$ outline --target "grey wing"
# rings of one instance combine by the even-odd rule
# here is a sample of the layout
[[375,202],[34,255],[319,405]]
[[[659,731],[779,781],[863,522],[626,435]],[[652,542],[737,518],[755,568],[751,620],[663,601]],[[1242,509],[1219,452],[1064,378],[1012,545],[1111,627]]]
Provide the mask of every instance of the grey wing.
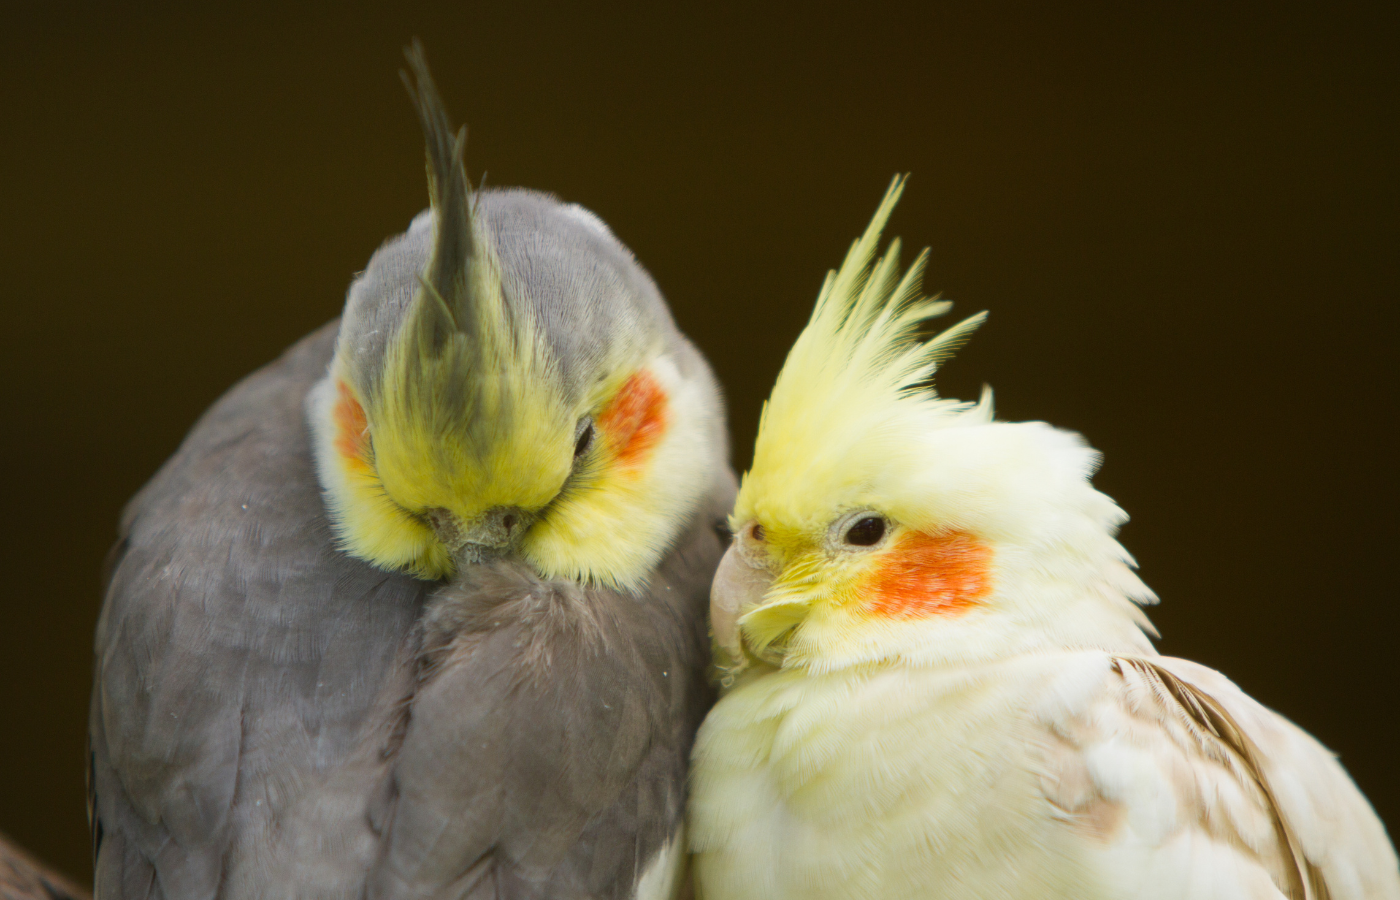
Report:
[[290,895],[293,871],[324,896],[356,896],[379,845],[364,814],[376,780],[384,775],[386,731],[411,684],[424,583],[383,573],[337,552],[323,511],[302,405],[308,389],[323,376],[333,347],[336,326],[330,324],[233,389],[205,414],[176,454],[127,508],[96,635],[94,687],[90,716],[90,772],[97,894],[104,898]]
[[671,895],[679,885],[676,870],[662,871],[670,862],[683,863],[681,826],[689,752],[697,726],[713,700],[705,675],[708,653],[705,619],[708,583],[723,545],[713,529],[726,511],[733,493],[728,475],[640,596],[539,580],[505,563],[482,568],[434,598],[426,617],[423,671],[380,818],[386,833],[384,853],[368,892],[372,897],[622,898]]

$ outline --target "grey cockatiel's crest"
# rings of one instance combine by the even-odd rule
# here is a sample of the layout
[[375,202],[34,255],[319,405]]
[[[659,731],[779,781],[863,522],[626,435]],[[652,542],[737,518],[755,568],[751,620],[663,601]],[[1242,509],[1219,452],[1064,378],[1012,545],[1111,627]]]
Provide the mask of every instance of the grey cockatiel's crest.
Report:
[[345,317],[311,334],[218,400],[124,514],[96,637],[90,743],[97,896],[104,898],[321,897],[667,897],[679,889],[686,762],[695,730],[710,703],[705,608],[709,582],[723,547],[715,529],[734,497],[720,399],[707,365],[675,327],[654,283],[593,214],[529,190],[471,191],[455,138],[422,63],[411,55],[417,76],[410,84],[428,137],[432,210],[379,250],[350,290]]

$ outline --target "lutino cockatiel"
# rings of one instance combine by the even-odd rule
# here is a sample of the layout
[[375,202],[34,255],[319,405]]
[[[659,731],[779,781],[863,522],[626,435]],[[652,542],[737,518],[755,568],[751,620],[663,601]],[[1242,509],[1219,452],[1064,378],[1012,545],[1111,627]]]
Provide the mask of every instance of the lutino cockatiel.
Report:
[[919,327],[948,306],[919,296],[924,255],[900,276],[897,240],[876,260],[879,236],[903,184],[896,179],[869,228],[823,286],[813,316],[793,347],[764,410],[751,469],[744,477],[731,522],[736,537],[718,572],[712,598],[713,629],[727,690],[702,726],[694,751],[689,819],[697,886],[703,900],[858,898],[1056,898],[1372,900],[1400,897],[1396,858],[1381,824],[1336,760],[1310,736],[1252,700],[1214,670],[1155,653],[1140,605],[1154,600],[1114,535],[1125,514],[1089,483],[1098,457],[1077,435],[1044,424],[995,422],[989,393],[974,405],[937,398],[929,385],[936,367],[981,321],[978,315],[923,343]]
[[710,581],[728,536],[717,529],[733,500],[721,403],[710,369],[676,327],[651,278],[593,213],[529,190],[472,191],[463,167],[464,131],[454,135],[419,54],[409,55],[417,78],[408,79],[426,135],[431,208],[380,249],[350,288],[344,314],[222,397],[126,511],[98,629],[90,731],[97,896],[115,898],[669,898],[682,878],[685,775],[694,732],[712,700],[705,615]]

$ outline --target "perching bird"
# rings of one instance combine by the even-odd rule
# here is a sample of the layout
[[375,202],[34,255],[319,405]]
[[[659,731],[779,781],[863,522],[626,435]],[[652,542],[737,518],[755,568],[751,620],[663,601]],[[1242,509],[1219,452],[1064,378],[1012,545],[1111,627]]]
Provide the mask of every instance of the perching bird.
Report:
[[1381,823],[1335,759],[1309,735],[1255,702],[1213,669],[1156,654],[1140,605],[1155,601],[1114,536],[1125,514],[1089,483],[1098,457],[1078,436],[1040,423],[994,422],[989,393],[974,405],[937,398],[929,386],[936,367],[981,323],[978,315],[923,343],[919,326],[948,306],[919,296],[923,255],[900,277],[897,242],[874,260],[880,233],[903,185],[896,179],[863,237],[823,286],[812,318],[792,349],[763,413],[752,468],[744,477],[731,521],[736,537],[718,572],[712,598],[713,629],[729,689],[703,723],[694,751],[689,821],[698,894],[705,900],[859,898],[1056,898],[1372,900],[1400,897],[1396,857]]
[[351,287],[342,319],[312,334],[219,400],[126,511],[98,629],[90,732],[97,897],[630,898],[670,897],[684,874],[683,803],[690,742],[710,702],[705,603],[734,489],[718,389],[705,361],[677,329],[653,281],[595,214],[529,190],[472,191],[463,166],[464,131],[454,135],[418,52],[409,84],[426,134],[431,208],[377,252]]

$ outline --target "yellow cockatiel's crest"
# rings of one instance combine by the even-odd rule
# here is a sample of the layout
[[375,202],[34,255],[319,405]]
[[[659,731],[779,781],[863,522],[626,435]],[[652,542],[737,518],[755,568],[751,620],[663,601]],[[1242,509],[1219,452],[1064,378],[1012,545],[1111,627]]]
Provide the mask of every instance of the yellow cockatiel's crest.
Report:
[[921,340],[921,325],[951,308],[951,303],[922,295],[921,286],[926,250],[901,275],[898,238],[878,259],[875,254],[884,227],[903,190],[905,178],[895,178],[863,235],[854,243],[840,269],[827,274],[811,318],[791,350],[762,413],[752,469],[744,476],[731,525],[737,531],[750,521],[773,522],[765,541],[790,561],[770,603],[747,618],[746,631],[760,649],[784,634],[797,616],[806,616],[808,596],[832,569],[813,537],[826,531],[834,513],[889,503],[887,485],[927,462],[915,452],[920,432],[956,424],[991,421],[990,392],[976,405],[938,398],[928,383],[936,370],[985,319],[985,314],[974,315],[931,339]]
[[923,323],[948,311],[952,304],[921,295],[921,281],[928,251],[922,252],[902,275],[899,270],[900,241],[893,240],[884,256],[875,258],[881,233],[906,183],[903,177],[894,179],[865,233],[853,245],[840,269],[827,275],[810,321],[792,348],[762,413],[752,469],[745,477],[734,516],[738,522],[758,512],[782,509],[784,519],[816,523],[828,510],[831,496],[858,493],[869,472],[899,463],[885,452],[902,444],[911,431],[949,426],[966,417],[979,422],[991,419],[990,394],[976,405],[938,398],[928,384],[935,371],[986,318],[980,312],[927,341],[919,338]]

